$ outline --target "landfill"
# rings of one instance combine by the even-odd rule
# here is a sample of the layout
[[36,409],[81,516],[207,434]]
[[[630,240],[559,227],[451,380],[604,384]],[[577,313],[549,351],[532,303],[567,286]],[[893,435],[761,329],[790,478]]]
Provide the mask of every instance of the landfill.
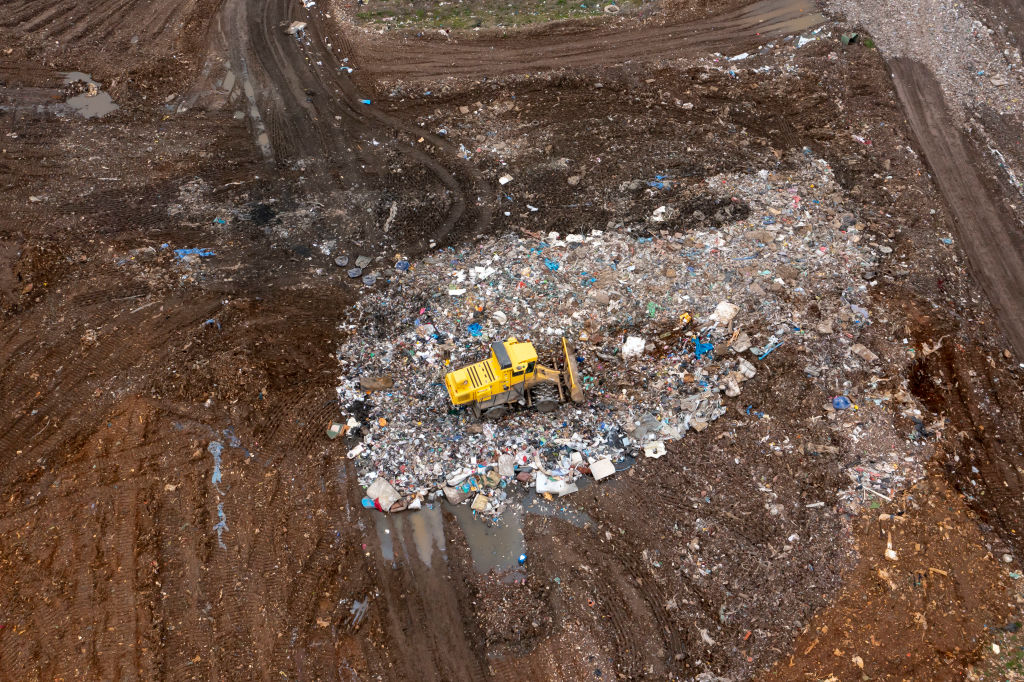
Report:
[[[364,289],[337,355],[341,373],[337,391],[348,451],[368,492],[363,505],[391,512],[416,507],[441,494],[451,503],[470,502],[482,515],[499,515],[519,483],[547,495],[568,495],[591,481],[612,477],[641,459],[662,457],[666,443],[683,438],[709,438],[705,430],[730,410],[751,412],[742,400],[743,384],[757,375],[780,347],[843,334],[845,341],[870,324],[871,284],[863,275],[874,271],[879,247],[843,204],[829,163],[803,153],[793,172],[759,171],[749,174],[724,174],[706,179],[707,192],[749,209],[735,213],[742,218],[710,228],[695,215],[675,215],[671,206],[658,208],[645,223],[542,235],[523,230],[458,248],[440,249],[409,265],[400,254],[381,268],[387,283]],[[499,420],[478,422],[468,410],[453,407],[443,384],[444,373],[487,357],[490,344],[511,338],[533,341],[543,363],[551,364],[562,336],[575,343],[586,399],[582,405],[564,404],[546,415],[522,408]],[[867,364],[879,357],[860,343],[853,351]],[[809,319],[806,310],[813,301],[821,319]],[[377,496],[382,478],[388,483],[384,497]]]

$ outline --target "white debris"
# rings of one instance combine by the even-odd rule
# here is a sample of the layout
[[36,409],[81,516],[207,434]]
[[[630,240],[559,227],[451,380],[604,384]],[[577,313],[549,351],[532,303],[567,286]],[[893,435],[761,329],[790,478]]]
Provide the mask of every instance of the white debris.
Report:
[[720,324],[725,325],[729,324],[738,314],[739,308],[735,305],[726,301],[721,301],[717,306],[715,310],[712,314],[709,319]]
[[384,511],[389,511],[392,505],[399,500],[401,496],[396,490],[387,480],[382,477],[378,477],[368,488],[366,492],[366,496],[378,503]]
[[664,441],[655,441],[644,444],[643,448],[645,456],[649,458],[656,459],[666,454],[666,449]]
[[607,459],[598,459],[591,464],[590,468],[594,479],[598,481],[613,475],[615,472],[615,467],[611,460]]
[[624,358],[631,358],[640,356],[644,351],[647,342],[642,337],[628,336],[621,349],[621,356]]

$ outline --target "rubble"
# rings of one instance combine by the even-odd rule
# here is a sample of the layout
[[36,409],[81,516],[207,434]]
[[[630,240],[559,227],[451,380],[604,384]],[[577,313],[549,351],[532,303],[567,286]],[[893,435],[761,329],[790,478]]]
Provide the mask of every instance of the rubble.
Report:
[[[858,273],[874,266],[879,250],[845,208],[827,162],[802,156],[794,173],[725,174],[707,179],[707,191],[750,206],[741,219],[715,227],[674,216],[669,204],[655,233],[650,222],[564,235],[509,234],[470,246],[439,250],[390,273],[386,286],[365,290],[337,357],[342,373],[337,390],[341,408],[366,425],[349,431],[349,457],[355,459],[363,486],[384,478],[408,501],[440,494],[455,505],[472,499],[475,511],[488,515],[500,514],[516,481],[534,486],[539,494],[570,495],[584,479],[608,477],[642,451],[651,459],[662,456],[666,443],[702,432],[728,411],[730,402],[788,340],[804,353],[809,339],[830,345],[836,327],[851,337],[870,325],[870,287]],[[476,423],[468,410],[453,408],[443,384],[444,373],[487,357],[490,343],[513,337],[534,342],[542,362],[551,365],[562,335],[575,342],[586,401],[543,414],[518,407],[496,422]],[[835,374],[823,357],[813,357],[810,364],[821,381]],[[848,348],[873,364],[879,357],[859,343]],[[806,312],[814,300],[817,315]]]

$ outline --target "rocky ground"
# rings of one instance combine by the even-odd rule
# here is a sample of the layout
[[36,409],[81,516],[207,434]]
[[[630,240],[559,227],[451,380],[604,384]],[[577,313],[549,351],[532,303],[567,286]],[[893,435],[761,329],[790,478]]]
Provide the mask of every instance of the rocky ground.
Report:
[[[179,1],[162,5],[13,2],[0,24],[0,365],[0,679],[606,679],[1005,679],[1019,672],[1021,369],[1014,304],[1016,217],[1019,21],[1010,5],[919,3],[898,14],[868,1],[644,4],[574,22],[514,27],[503,9],[481,5],[480,31],[405,7],[402,27],[388,30],[356,4]],[[521,412],[482,427],[449,406],[439,376],[511,333],[549,353],[563,334],[577,344],[588,399],[545,416]],[[420,509],[387,514],[365,507],[367,486],[380,478]],[[467,500],[454,506],[438,495],[461,469]],[[541,477],[576,488],[563,498],[537,489]],[[587,471],[607,457],[617,472],[597,483]],[[949,38],[928,44],[928,25],[944,26]],[[629,337],[645,340],[639,355],[622,357]],[[354,424],[344,438],[328,439],[330,424]],[[368,391],[359,381],[383,376],[391,383]],[[646,457],[641,446],[660,443],[665,456]],[[523,5],[535,18],[560,9]]]

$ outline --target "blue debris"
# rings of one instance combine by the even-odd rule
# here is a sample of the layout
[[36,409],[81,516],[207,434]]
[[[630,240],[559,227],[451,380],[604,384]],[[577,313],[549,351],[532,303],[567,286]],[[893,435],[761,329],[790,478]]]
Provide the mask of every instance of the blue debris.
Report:
[[218,441],[212,441],[207,448],[208,452],[214,457],[214,470],[211,478],[211,482],[216,488],[221,481],[221,457],[223,449],[223,444]]
[[405,260],[400,260],[395,265],[396,269],[402,272],[407,272],[410,267],[409,261]]
[[180,260],[184,260],[188,255],[195,255],[201,258],[206,258],[216,255],[212,249],[202,248],[184,248],[182,249],[175,249],[174,252],[175,256]]
[[226,225],[226,221],[222,218],[218,217],[213,220],[214,225],[215,224],[222,225]]
[[839,410],[843,410],[848,409],[853,405],[847,396],[835,396],[832,400],[832,404],[834,409]]
[[549,270],[553,271],[557,271],[561,265],[557,261],[545,258],[545,263]]
[[782,345],[783,345],[784,341],[780,340],[768,348],[760,355],[758,359],[763,360],[768,355]]
[[219,331],[222,328],[220,322],[213,318],[211,318],[206,320],[203,324],[203,326],[216,326]]
[[714,345],[709,342],[707,343],[701,342],[699,338],[695,338],[695,349],[696,359],[701,359],[705,355],[712,354],[714,350]]
[[473,323],[468,326],[468,330],[472,337],[480,337],[482,334],[482,326],[478,323]]
[[222,540],[222,533],[229,530],[226,520],[225,514],[223,510],[223,503],[218,503],[217,512],[219,521],[213,528],[217,533],[219,546],[223,549],[228,549]]
[[370,105],[372,103],[370,99],[360,99],[359,101],[364,104],[366,105]]

